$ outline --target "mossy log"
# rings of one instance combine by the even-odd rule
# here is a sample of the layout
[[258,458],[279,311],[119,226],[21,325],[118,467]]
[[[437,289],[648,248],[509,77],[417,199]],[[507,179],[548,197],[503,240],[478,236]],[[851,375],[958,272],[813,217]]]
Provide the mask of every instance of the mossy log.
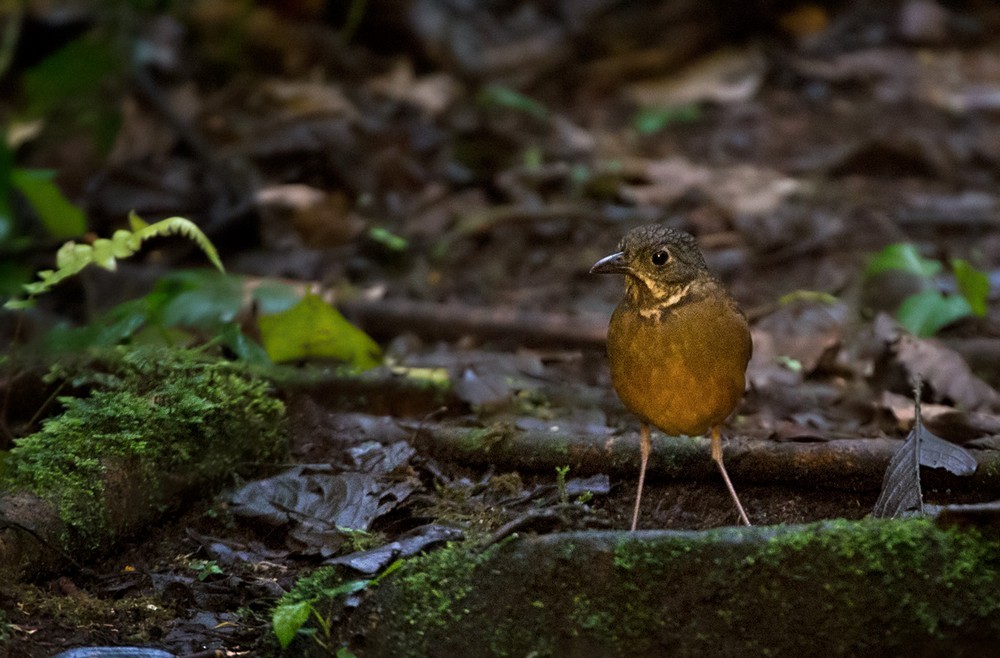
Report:
[[283,429],[284,405],[269,393],[267,384],[230,363],[183,350],[145,349],[114,354],[101,370],[88,367],[83,376],[94,378],[86,396],[60,398],[64,411],[46,421],[40,431],[17,440],[6,459],[0,485],[0,580],[9,581],[46,572],[69,560],[83,562],[162,517],[166,511],[177,508],[189,496],[227,483],[236,471],[248,471],[279,460],[288,452]]
[[[542,430],[523,431],[508,427],[474,428],[422,425],[417,434],[417,445],[421,451],[440,459],[482,465],[491,464],[503,469],[554,472],[554,468],[569,465],[576,476],[600,473],[630,477],[636,476],[640,458],[638,433],[611,436]],[[732,438],[725,441],[725,461],[730,477],[742,484],[786,484],[800,487],[878,491],[890,459],[903,444],[903,440],[886,438],[837,439],[823,442],[782,442],[766,440]],[[655,435],[647,473],[654,478],[697,480],[718,478],[716,468],[711,459],[708,439]],[[938,469],[924,469],[928,485],[982,491],[1000,491],[1000,451],[974,450],[979,466],[972,477],[958,477]]]
[[[38,576],[72,564],[76,566],[107,548],[121,538],[132,535],[150,525],[170,510],[176,509],[189,502],[192,496],[206,485],[201,474],[165,474],[164,480],[151,482],[131,467],[135,465],[117,460],[106,460],[102,469],[105,475],[100,482],[94,482],[93,492],[100,492],[96,497],[87,499],[79,510],[83,516],[76,520],[66,518],[57,501],[60,492],[53,491],[54,496],[45,496],[26,491],[19,491],[0,496],[0,581],[8,582]],[[75,522],[88,523],[85,533],[74,527]]]
[[700,656],[907,655],[986,655],[994,650],[1000,627],[1000,542],[975,530],[941,529],[928,520],[901,521],[832,521],[794,527],[727,528],[709,531],[587,532],[518,538],[483,551],[456,545],[411,561],[372,591],[341,640],[360,656]]
[[456,406],[462,404],[455,395],[447,378],[438,379],[417,376],[413,370],[402,370],[398,372],[386,367],[360,372],[339,368],[322,369],[314,368],[301,370],[287,367],[279,367],[268,372],[268,377],[286,392],[307,395],[321,406],[332,409],[358,409],[370,414],[390,415],[400,417],[424,417],[446,406]]

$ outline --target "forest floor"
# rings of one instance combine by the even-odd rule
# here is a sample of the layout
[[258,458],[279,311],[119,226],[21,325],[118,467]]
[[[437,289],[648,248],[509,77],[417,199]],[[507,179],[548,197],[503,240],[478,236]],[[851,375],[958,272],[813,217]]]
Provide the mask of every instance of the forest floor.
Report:
[[[233,32],[229,3],[205,1],[190,15],[144,18],[137,40],[157,54],[110,98],[122,120],[107,156],[85,135],[39,137],[26,164],[56,168],[60,183],[85,206],[94,232],[110,235],[131,208],[148,218],[182,215],[197,220],[217,245],[229,271],[250,278],[308,282],[327,291],[350,319],[378,341],[391,368],[443,373],[452,384],[444,400],[412,400],[410,389],[352,396],[305,385],[279,390],[288,410],[292,464],[317,466],[292,472],[303,492],[296,522],[274,524],[246,511],[246,481],[218,483],[221,494],[184,506],[94,565],[0,591],[0,655],[42,657],[79,645],[145,645],[182,655],[260,655],[276,651],[270,609],[301,575],[398,540],[416,538],[415,552],[449,540],[488,538],[496,532],[629,527],[638,471],[638,423],[614,396],[603,349],[605,324],[622,293],[622,281],[587,273],[630,228],[655,221],[690,231],[750,319],[754,343],[745,398],[723,430],[730,471],[752,522],[763,525],[865,517],[880,494],[882,470],[841,477],[836,457],[760,457],[840,442],[905,438],[913,424],[912,377],[923,377],[924,422],[935,434],[983,459],[1000,444],[1000,315],[996,302],[1000,250],[1000,45],[989,38],[1000,12],[953,14],[933,2],[839,3],[777,15],[707,16],[693,3],[604,3],[606,13],[501,2],[463,12],[447,2],[383,3],[412,9],[371,8],[345,46],[344,17],[283,14],[278,6],[259,8]],[[658,436],[640,517],[642,528],[703,529],[738,523],[729,496],[712,468],[705,439],[689,439],[705,466],[675,473],[675,446]],[[435,445],[435,436],[473,432],[552,432],[574,449],[574,439],[625,446],[625,465],[526,451],[501,458],[488,441],[463,452]],[[957,258],[986,275],[985,307],[944,322],[933,338],[901,336],[889,318],[917,291],[949,301],[964,292]],[[82,291],[89,314],[146,292],[163,272],[201,262],[164,242],[143,265],[93,277]],[[915,246],[925,274],[869,266],[875,254],[899,242]],[[971,490],[943,477],[923,492],[932,503],[988,501],[997,491]],[[379,500],[372,509],[322,483],[328,464]],[[78,298],[64,298],[27,328],[39,334],[58,317],[84,317]],[[365,517],[354,532],[304,521],[319,513]],[[776,478],[762,463],[803,469]],[[253,495],[268,496],[281,486],[265,478]],[[287,474],[286,465],[269,464],[258,475]],[[573,514],[539,514],[577,501]],[[53,29],[41,13],[30,28]]]

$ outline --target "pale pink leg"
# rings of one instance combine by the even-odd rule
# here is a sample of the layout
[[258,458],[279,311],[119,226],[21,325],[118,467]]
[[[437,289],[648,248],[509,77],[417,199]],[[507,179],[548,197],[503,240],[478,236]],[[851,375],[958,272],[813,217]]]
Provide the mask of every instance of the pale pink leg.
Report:
[[[742,522],[748,526],[752,525],[747,516],[725,468],[723,461],[723,456],[720,431],[718,426],[713,426],[711,432],[711,454],[722,475],[728,490],[736,506]],[[640,492],[641,490],[641,478],[640,480]]]
[[650,430],[648,424],[643,422],[640,426],[641,465],[637,492],[631,528],[631,532],[636,530],[639,516],[641,498],[644,484],[644,480],[649,456],[651,451],[651,443]]

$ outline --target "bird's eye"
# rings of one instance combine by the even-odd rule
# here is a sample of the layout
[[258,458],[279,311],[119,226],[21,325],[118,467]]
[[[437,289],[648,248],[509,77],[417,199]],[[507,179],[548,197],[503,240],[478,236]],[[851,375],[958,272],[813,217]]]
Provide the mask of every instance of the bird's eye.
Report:
[[652,263],[656,266],[661,266],[665,264],[670,260],[670,253],[666,250],[658,250],[652,254],[651,259]]

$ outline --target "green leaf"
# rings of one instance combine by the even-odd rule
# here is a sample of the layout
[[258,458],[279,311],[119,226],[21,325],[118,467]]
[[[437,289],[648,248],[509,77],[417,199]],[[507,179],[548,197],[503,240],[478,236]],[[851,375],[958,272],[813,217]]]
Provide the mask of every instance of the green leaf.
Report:
[[338,311],[314,294],[307,294],[297,305],[283,312],[258,318],[258,323],[264,347],[273,362],[279,363],[309,358],[334,358],[360,369],[372,368],[380,363],[381,355],[380,348],[371,338],[348,322]]
[[161,323],[165,326],[181,326],[212,332],[233,321],[243,304],[243,291],[241,278],[226,275],[213,270],[192,270],[173,273],[162,278],[154,288],[154,295],[159,295],[156,305]]
[[380,244],[390,251],[401,252],[405,251],[409,245],[406,239],[396,235],[384,228],[380,227],[372,227],[368,233],[369,237],[374,241]]
[[933,290],[922,292],[908,297],[900,306],[897,312],[897,318],[901,325],[915,335],[922,337],[930,337],[942,328],[957,320],[972,314],[972,309],[967,300],[963,297],[955,295],[946,296],[938,291]]
[[381,573],[372,580],[372,585],[379,585],[381,581],[391,574],[405,566],[406,562],[404,559],[397,559],[392,563]]
[[544,120],[548,118],[550,112],[543,104],[507,86],[499,84],[490,84],[483,87],[478,94],[478,101],[480,105],[489,108],[495,107],[500,108],[518,110],[538,119]]
[[25,197],[51,237],[61,239],[82,235],[86,230],[86,219],[83,211],[68,200],[54,182],[54,172],[43,170],[14,168],[10,173],[10,181]]
[[26,72],[23,77],[24,92],[28,101],[27,116],[32,119],[44,117],[61,108],[68,102],[73,103],[83,99],[98,97],[106,78],[120,68],[122,61],[115,55],[111,42],[88,35],[71,42],[59,49]]
[[47,333],[42,340],[43,349],[52,352],[78,352],[93,347],[108,347],[120,344],[136,335],[149,321],[149,313],[146,297],[122,303],[100,316],[89,325],[82,327],[56,326]]
[[[184,217],[172,217],[152,224],[143,226],[130,233],[126,231],[117,231],[112,239],[127,240],[131,250],[130,255],[139,249],[141,243],[148,239],[155,237],[179,234],[195,242],[214,266],[220,271],[225,272],[224,267],[213,244],[197,225]],[[128,218],[132,226],[136,226],[144,222],[133,210]]]
[[943,265],[938,261],[921,256],[914,245],[909,243],[897,243],[888,246],[870,258],[866,267],[865,276],[870,276],[890,270],[899,270],[917,275],[928,279],[940,272]]
[[4,135],[0,135],[0,246],[8,241],[14,233],[14,219],[10,203],[11,175],[13,168],[13,154],[8,146]]
[[272,363],[265,350],[258,344],[245,335],[238,324],[234,322],[226,325],[219,334],[220,341],[235,354],[238,359],[248,364],[258,366],[268,366]]
[[297,603],[279,605],[275,607],[272,617],[273,628],[282,649],[286,649],[308,619],[312,609],[312,603],[308,601],[301,601]]
[[271,315],[288,309],[298,303],[302,295],[301,291],[297,290],[291,285],[274,281],[264,281],[253,290],[252,296],[257,312],[261,315]]
[[323,590],[323,595],[330,599],[341,595],[354,593],[362,590],[369,586],[372,582],[371,580],[353,580],[351,581],[346,581],[334,587]]
[[[39,276],[48,280],[60,280],[66,276],[77,273],[93,261],[93,248],[89,245],[68,241],[61,246],[56,254],[56,262],[59,272],[52,272],[50,276],[45,277],[45,271],[39,272]],[[64,270],[70,274],[63,274]]]
[[111,271],[115,271],[117,267],[117,261],[115,255],[115,248],[112,240],[104,238],[97,238],[91,246],[92,254],[91,258],[94,264],[104,269]]
[[956,277],[959,290],[961,294],[969,304],[973,314],[979,317],[985,317],[987,309],[987,302],[990,286],[987,275],[962,259],[953,259],[951,265]]
[[648,135],[658,133],[671,124],[682,123],[691,123],[697,121],[700,117],[700,109],[696,103],[666,107],[647,107],[639,110],[632,120],[633,127],[640,135]]

